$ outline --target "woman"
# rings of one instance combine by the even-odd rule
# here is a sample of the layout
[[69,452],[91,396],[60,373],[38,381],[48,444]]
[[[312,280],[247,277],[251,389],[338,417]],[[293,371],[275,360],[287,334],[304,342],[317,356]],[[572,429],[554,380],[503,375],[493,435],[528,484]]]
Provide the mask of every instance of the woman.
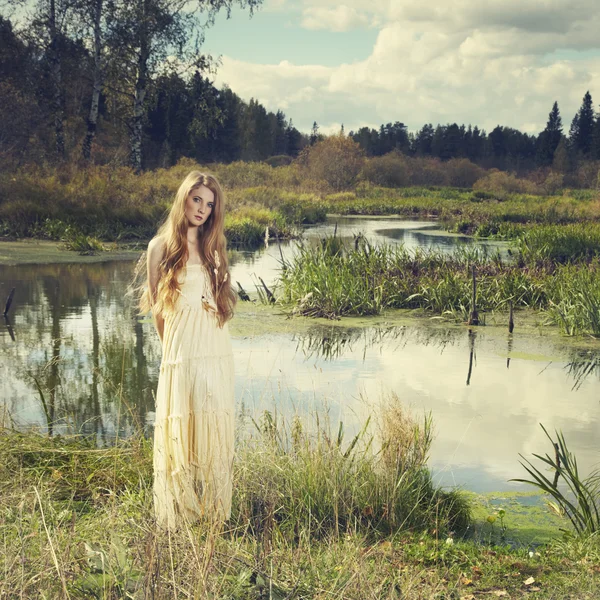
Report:
[[155,326],[162,343],[162,359],[157,391],[154,442],[154,497],[156,518],[160,525],[172,527],[204,517],[228,519],[231,511],[234,422],[234,378],[232,353],[227,324],[233,313],[235,298],[230,286],[224,230],[224,195],[218,182],[213,176],[193,171],[181,183],[168,217],[148,246],[147,259],[147,287],[139,303],[142,311],[152,310]]

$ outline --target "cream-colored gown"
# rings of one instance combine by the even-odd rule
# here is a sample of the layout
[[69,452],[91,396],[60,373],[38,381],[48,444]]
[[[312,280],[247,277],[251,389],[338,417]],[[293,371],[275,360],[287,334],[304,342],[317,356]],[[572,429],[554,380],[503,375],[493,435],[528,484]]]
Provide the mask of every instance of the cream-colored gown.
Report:
[[232,469],[234,446],[234,377],[232,351],[227,324],[219,329],[215,313],[215,305],[208,274],[203,265],[188,265],[180,274],[180,292],[173,311],[165,313],[162,359],[157,392],[154,440],[154,490],[155,514],[158,523],[171,528],[203,517],[225,519],[231,515]]

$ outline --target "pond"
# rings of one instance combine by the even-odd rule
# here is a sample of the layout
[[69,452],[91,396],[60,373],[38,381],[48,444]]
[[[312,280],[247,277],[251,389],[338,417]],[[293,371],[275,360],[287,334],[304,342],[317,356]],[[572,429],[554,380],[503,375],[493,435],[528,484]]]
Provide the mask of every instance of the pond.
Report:
[[[331,323],[286,318],[279,309],[241,303],[231,326],[236,368],[236,399],[239,411],[256,415],[266,409],[287,416],[297,413],[310,424],[316,411],[327,414],[334,430],[341,419],[349,435],[359,428],[386,394],[394,391],[418,418],[430,410],[436,431],[430,461],[437,482],[478,491],[521,489],[507,480],[525,475],[519,464],[519,454],[546,453],[550,448],[538,423],[543,423],[549,431],[561,428],[584,473],[600,462],[598,443],[600,432],[600,346],[593,342],[584,349],[556,336],[540,335],[518,326],[512,337],[499,327],[468,328],[428,319],[407,319],[396,315]],[[100,263],[0,266],[0,298],[3,302],[12,286],[17,288],[9,326],[0,328],[0,407],[17,428],[35,427],[55,433],[78,431],[96,436],[98,444],[110,444],[116,435],[126,436],[139,424],[151,430],[160,357],[160,344],[150,320],[137,318],[125,294],[133,268],[131,260]],[[415,247],[430,245],[441,249],[465,242],[427,229],[424,223],[410,223],[386,219],[338,220],[338,234],[349,236],[360,229],[372,240],[399,238]],[[252,289],[252,273],[273,284],[281,249],[273,245],[257,252],[232,252],[232,277]],[[336,224],[330,223],[307,231],[308,242],[321,237]],[[285,257],[295,247],[288,243],[281,250]]]
[[[464,246],[477,246],[486,250],[491,254],[498,251],[504,258],[507,254],[508,244],[504,242],[477,240],[471,237],[445,233],[435,221],[410,221],[387,217],[368,218],[349,216],[330,216],[326,222],[306,229],[303,236],[303,243],[318,244],[325,236],[339,235],[348,245],[352,244],[356,235],[360,233],[373,243],[402,244],[409,250],[432,250],[448,253]],[[252,290],[257,281],[256,276],[260,275],[269,286],[276,279],[282,256],[287,259],[294,255],[298,245],[298,241],[287,241],[279,244],[270,243],[268,247],[253,251],[233,251],[233,256],[231,273],[233,281],[239,281],[244,288]]]

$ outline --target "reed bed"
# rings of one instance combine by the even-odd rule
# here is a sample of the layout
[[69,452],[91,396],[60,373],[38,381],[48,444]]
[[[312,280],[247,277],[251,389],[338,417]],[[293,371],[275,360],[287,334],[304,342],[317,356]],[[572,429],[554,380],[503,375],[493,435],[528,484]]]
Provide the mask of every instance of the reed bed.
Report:
[[280,280],[280,302],[292,306],[294,313],[316,317],[337,318],[344,315],[376,315],[390,308],[417,309],[466,321],[471,310],[472,294],[472,268],[476,269],[477,279],[476,305],[479,311],[507,311],[511,303],[516,308],[531,308],[544,311],[550,321],[558,325],[569,335],[590,334],[600,336],[600,261],[593,259],[583,267],[577,264],[562,265],[551,262],[528,264],[522,255],[511,261],[505,261],[497,254],[491,255],[485,250],[474,248],[460,249],[451,256],[435,251],[408,252],[403,246],[373,245],[361,239],[353,248],[345,248],[339,239],[327,238],[316,248],[301,245],[296,256],[282,265]]
[[543,226],[529,228],[518,237],[517,247],[526,263],[542,263],[546,262],[563,263],[589,262],[600,255],[600,223],[579,223],[561,226]]

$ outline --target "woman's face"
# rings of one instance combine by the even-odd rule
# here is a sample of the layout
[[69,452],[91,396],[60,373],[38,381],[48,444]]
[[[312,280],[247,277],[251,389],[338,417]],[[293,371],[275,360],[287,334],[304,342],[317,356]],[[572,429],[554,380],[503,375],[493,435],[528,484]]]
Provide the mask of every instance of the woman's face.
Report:
[[212,212],[214,205],[214,193],[204,185],[200,186],[191,190],[186,200],[185,207],[185,215],[188,221],[189,227],[197,227],[207,222]]

